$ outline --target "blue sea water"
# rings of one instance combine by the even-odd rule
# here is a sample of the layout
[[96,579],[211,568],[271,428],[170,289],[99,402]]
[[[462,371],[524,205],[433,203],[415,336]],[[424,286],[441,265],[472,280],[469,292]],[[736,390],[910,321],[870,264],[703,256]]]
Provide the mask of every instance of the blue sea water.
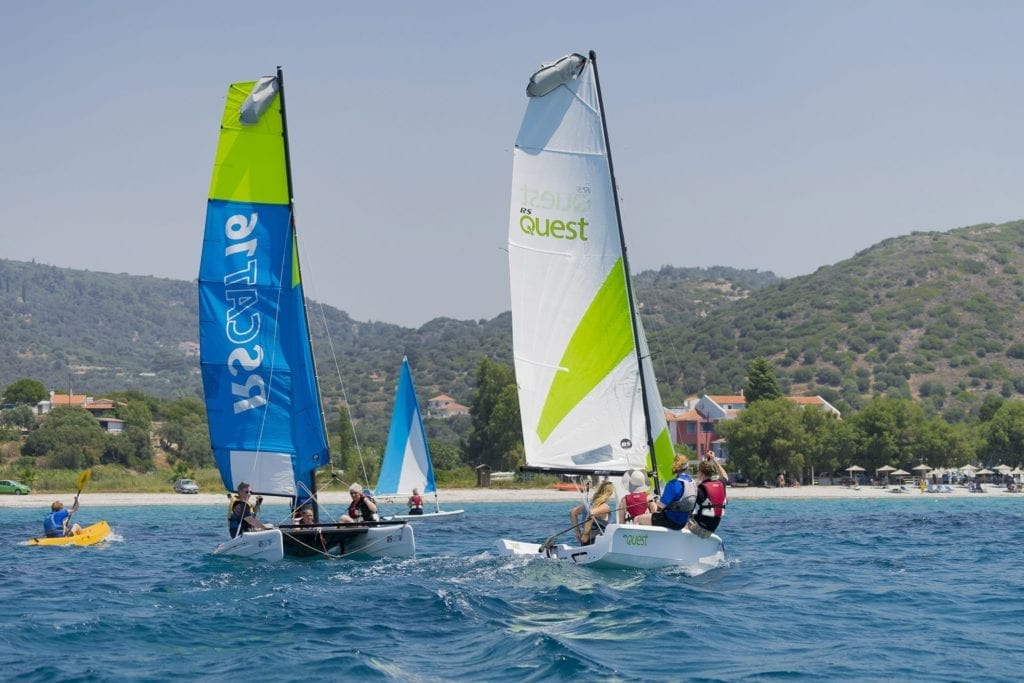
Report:
[[[45,510],[0,509],[0,531],[4,540],[0,570],[0,677],[20,681],[161,681],[171,679],[279,681],[365,679],[410,681],[685,680],[1022,680],[1024,672],[1024,496],[994,494],[954,499],[733,501],[720,531],[726,543],[728,564],[696,577],[677,570],[637,571],[587,569],[562,563],[497,557],[492,547],[500,536],[539,541],[567,524],[564,504],[467,504],[463,519],[416,526],[418,557],[402,561],[288,560],[273,565],[211,555],[225,533],[225,511],[219,507],[91,507],[83,495],[82,523],[106,519],[119,539],[89,548],[29,547],[18,542],[37,533]],[[274,521],[274,507],[263,516]]]

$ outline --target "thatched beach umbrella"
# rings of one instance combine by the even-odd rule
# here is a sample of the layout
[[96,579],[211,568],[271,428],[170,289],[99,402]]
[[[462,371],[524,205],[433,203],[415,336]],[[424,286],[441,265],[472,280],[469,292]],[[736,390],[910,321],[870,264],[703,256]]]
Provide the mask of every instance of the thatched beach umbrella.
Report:
[[876,469],[876,475],[881,474],[885,476],[886,485],[888,485],[890,473],[896,470],[896,468],[889,465],[886,465]]
[[899,469],[892,472],[891,475],[894,478],[899,478],[901,484],[902,482],[902,477],[910,476],[910,473],[901,469]]

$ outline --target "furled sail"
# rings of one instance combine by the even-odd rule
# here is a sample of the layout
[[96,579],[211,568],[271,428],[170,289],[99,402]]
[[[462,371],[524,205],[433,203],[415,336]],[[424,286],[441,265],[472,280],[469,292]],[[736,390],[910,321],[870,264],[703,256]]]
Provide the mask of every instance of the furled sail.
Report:
[[639,319],[633,311],[598,83],[593,60],[574,53],[544,67],[532,77],[527,91],[530,98],[516,141],[508,239],[515,363],[527,466],[585,473],[650,467],[649,442],[656,443],[659,464],[671,460],[671,443]]
[[378,495],[410,494],[414,488],[425,494],[436,492],[436,483],[429,449],[407,357],[403,360],[387,443],[375,492]]
[[233,491],[241,480],[250,483],[254,492],[307,499],[315,492],[315,470],[330,461],[308,329],[293,218],[281,72],[277,76],[230,85],[223,115],[209,196],[199,277],[200,359],[212,450],[225,487]]

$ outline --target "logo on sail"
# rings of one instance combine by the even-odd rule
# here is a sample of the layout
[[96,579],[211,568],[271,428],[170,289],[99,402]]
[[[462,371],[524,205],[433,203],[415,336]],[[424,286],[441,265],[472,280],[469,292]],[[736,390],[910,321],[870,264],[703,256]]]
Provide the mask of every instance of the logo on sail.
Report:
[[[587,229],[591,224],[585,216],[591,209],[590,187],[586,186],[578,186],[574,192],[559,192],[535,189],[525,185],[520,188],[520,208],[519,227],[523,233],[532,236],[558,239],[588,241]],[[550,217],[553,213],[560,217]]]

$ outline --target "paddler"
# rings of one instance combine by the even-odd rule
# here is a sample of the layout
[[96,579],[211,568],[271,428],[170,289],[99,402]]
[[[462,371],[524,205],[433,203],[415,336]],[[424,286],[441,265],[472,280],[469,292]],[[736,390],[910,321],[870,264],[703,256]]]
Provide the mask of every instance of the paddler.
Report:
[[69,524],[71,516],[78,511],[79,505],[77,498],[71,509],[65,509],[62,501],[54,501],[51,505],[51,511],[44,519],[43,523],[45,536],[49,538],[56,538],[80,534],[81,528],[77,523],[72,525],[69,530]]

